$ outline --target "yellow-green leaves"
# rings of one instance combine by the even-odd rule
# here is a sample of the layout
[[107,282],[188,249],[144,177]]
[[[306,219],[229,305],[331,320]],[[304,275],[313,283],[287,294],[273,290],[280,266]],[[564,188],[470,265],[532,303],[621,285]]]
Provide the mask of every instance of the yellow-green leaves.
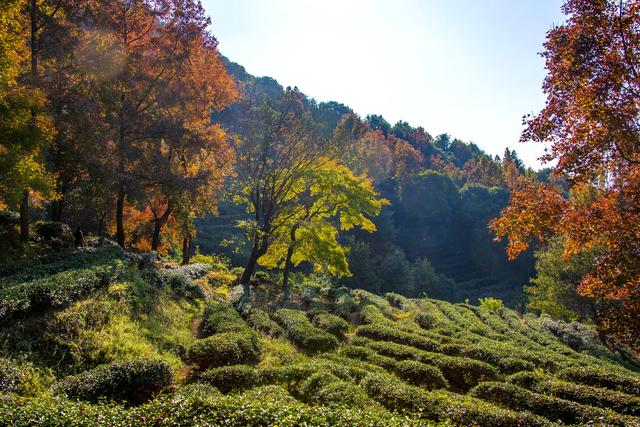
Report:
[[261,265],[273,268],[283,267],[286,261],[287,252],[292,249],[291,262],[294,267],[305,261],[311,263],[316,271],[325,271],[336,276],[350,276],[346,256],[348,249],[338,242],[338,231],[352,229],[358,227],[370,232],[376,231],[375,225],[370,218],[379,214],[382,208],[388,201],[380,198],[366,176],[356,176],[346,167],[333,160],[319,158],[317,166],[302,174],[291,190],[296,195],[291,204],[276,217],[274,222],[278,227],[268,250],[258,261]]

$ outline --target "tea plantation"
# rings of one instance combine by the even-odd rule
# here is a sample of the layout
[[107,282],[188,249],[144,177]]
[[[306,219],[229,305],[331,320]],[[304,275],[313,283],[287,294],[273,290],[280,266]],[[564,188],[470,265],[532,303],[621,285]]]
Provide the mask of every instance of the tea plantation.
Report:
[[214,263],[178,267],[148,255],[131,255],[109,245],[79,251],[54,253],[0,267],[0,425],[25,425],[336,426],[538,426],[561,425],[640,426],[640,374],[633,355],[604,348],[587,327],[577,328],[533,315],[522,315],[491,301],[475,306],[428,299],[408,299],[396,294],[376,295],[364,291],[308,285],[295,288],[291,300],[276,304],[274,285],[264,281],[255,287],[253,304],[238,304],[233,275],[227,266]]

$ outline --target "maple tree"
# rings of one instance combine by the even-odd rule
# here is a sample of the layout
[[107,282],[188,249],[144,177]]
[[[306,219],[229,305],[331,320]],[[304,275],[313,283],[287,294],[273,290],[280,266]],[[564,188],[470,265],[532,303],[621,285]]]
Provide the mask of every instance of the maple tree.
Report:
[[499,238],[507,236],[509,240],[509,256],[513,257],[525,250],[532,238],[538,238],[544,243],[552,235],[562,235],[565,257],[581,253],[596,247],[601,249],[591,270],[583,276],[577,290],[580,294],[594,299],[603,305],[595,314],[602,336],[617,340],[636,349],[640,348],[640,227],[640,147],[638,136],[640,131],[640,79],[638,72],[640,53],[640,1],[603,1],[569,0],[562,6],[568,22],[549,30],[543,54],[548,72],[543,87],[547,97],[546,105],[537,115],[525,117],[526,128],[521,139],[548,143],[550,147],[543,159],[556,161],[555,173],[567,177],[572,188],[591,196],[565,199],[558,188],[530,181],[513,193],[511,203],[491,225]]

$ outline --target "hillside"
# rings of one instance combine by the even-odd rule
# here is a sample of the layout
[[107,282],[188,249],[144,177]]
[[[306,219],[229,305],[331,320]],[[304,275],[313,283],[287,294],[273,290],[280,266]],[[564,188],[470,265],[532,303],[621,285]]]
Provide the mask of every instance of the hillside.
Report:
[[[511,158],[521,173],[525,174],[525,167],[514,151],[507,151],[503,159],[495,159],[472,142],[465,142],[446,134],[433,136],[425,129],[400,121],[392,125],[381,116],[373,114],[363,119],[369,131],[349,149],[358,152],[352,159],[348,153],[341,154],[342,161],[355,172],[368,175],[379,194],[391,202],[374,221],[377,228],[376,233],[357,232],[341,233],[341,240],[352,248],[348,257],[353,278],[341,278],[340,284],[354,288],[362,288],[376,293],[395,292],[418,298],[423,293],[453,302],[461,302],[467,299],[477,303],[479,297],[498,297],[511,307],[523,302],[522,288],[535,273],[532,250],[512,263],[506,258],[505,245],[496,243],[487,225],[508,204],[510,192],[504,173]],[[252,76],[241,65],[223,57],[224,65],[239,89],[240,99],[212,115],[212,120],[234,135],[251,140],[256,138],[254,128],[260,123],[246,111],[266,103],[275,103],[288,91],[273,78]],[[196,243],[204,253],[212,252],[223,253],[237,265],[245,266],[249,248],[241,245],[244,231],[237,227],[237,221],[251,219],[244,206],[231,202],[229,198],[221,201],[218,212],[197,221]],[[334,132],[345,115],[355,114],[349,106],[336,101],[320,102],[304,95],[305,107],[325,135]],[[425,261],[434,269],[433,280],[412,280]],[[234,180],[228,180],[223,190],[232,194]],[[548,180],[547,172],[541,171],[539,179]]]
[[254,284],[253,306],[232,305],[237,293],[233,286],[236,275],[221,258],[199,256],[195,264],[179,267],[152,254],[130,254],[107,242],[93,245],[80,251],[48,252],[38,257],[0,266],[0,425],[215,425],[236,426],[359,425],[366,426],[455,425],[503,426],[562,425],[640,425],[640,373],[629,355],[613,353],[601,345],[589,326],[516,313],[494,300],[484,300],[482,306],[455,304],[433,299],[410,299],[391,293],[381,296],[357,289],[327,287],[310,279],[295,288],[291,300],[277,305],[280,289],[261,275]]

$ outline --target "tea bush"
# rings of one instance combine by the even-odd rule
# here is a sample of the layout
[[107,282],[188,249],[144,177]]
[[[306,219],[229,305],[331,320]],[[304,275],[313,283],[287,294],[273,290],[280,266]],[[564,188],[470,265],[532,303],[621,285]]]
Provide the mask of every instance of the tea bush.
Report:
[[397,363],[395,367],[395,373],[406,382],[429,389],[448,388],[448,383],[438,368],[419,362],[411,360],[405,360]]
[[101,398],[105,398],[120,402],[126,402],[132,404],[140,404],[148,400],[163,389],[171,384],[173,375],[170,367],[164,361],[145,359],[137,359],[133,360],[114,362],[109,364],[101,365],[94,369],[72,376],[66,377],[53,387],[56,392],[63,393],[73,399],[85,400],[94,402]]
[[560,381],[550,377],[536,374],[532,372],[521,372],[508,377],[509,382],[538,393],[559,398],[573,401],[579,403],[598,407],[615,411],[621,414],[636,416],[640,416],[640,398],[630,395],[604,388],[600,388]]
[[315,352],[328,351],[338,346],[338,341],[335,336],[313,326],[302,311],[287,309],[281,309],[276,312],[276,317],[285,329],[287,337],[300,348],[306,351]]
[[636,374],[623,375],[610,369],[595,367],[570,367],[557,372],[556,376],[561,379],[572,382],[593,386],[606,388],[619,391],[640,397],[640,377]]
[[350,324],[343,319],[335,315],[327,313],[318,313],[313,318],[313,324],[319,328],[339,338],[343,338],[345,333],[348,331]]
[[598,420],[605,420],[608,425],[626,425],[625,419],[619,416],[612,415],[603,409],[583,405],[570,401],[536,393],[530,391],[509,383],[487,382],[479,384],[472,390],[469,395],[517,410],[527,410],[545,417],[553,421],[561,421],[567,424],[584,424]]
[[211,303],[205,307],[201,329],[204,337],[207,337],[217,333],[230,332],[239,332],[247,330],[248,326],[233,307],[227,304],[221,303]]
[[312,403],[327,403],[342,404],[354,407],[364,407],[372,404],[371,400],[363,390],[356,385],[342,380],[330,373],[321,371],[315,373],[308,378],[301,382],[296,391],[303,397],[305,401]]
[[194,342],[186,351],[186,361],[194,364],[200,369],[206,369],[210,367],[214,367],[255,362],[259,358],[260,352],[256,335],[250,330],[245,332],[228,332],[216,334],[211,336]]
[[267,313],[261,310],[257,309],[252,309],[245,314],[248,323],[256,330],[267,336],[272,337],[279,337],[284,335],[284,329],[269,317]]

